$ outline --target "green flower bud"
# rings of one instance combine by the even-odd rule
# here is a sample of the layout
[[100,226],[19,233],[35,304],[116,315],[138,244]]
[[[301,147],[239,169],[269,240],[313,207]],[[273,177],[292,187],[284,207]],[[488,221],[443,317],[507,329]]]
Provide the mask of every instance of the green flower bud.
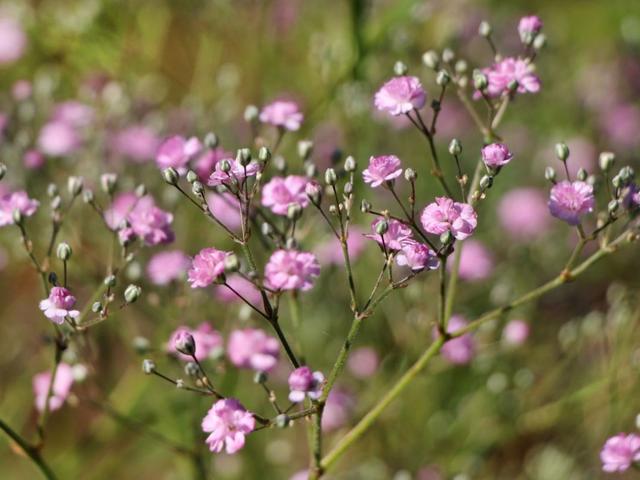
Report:
[[583,168],[580,168],[577,173],[577,176],[578,180],[585,182],[588,176],[588,175],[587,171]]
[[602,152],[599,156],[599,165],[602,171],[606,172],[611,169],[615,162],[615,154],[611,152]]
[[266,162],[270,160],[272,154],[269,148],[265,146],[264,146],[259,149],[258,154],[258,159],[262,162]]
[[162,172],[163,177],[166,183],[170,185],[177,185],[179,176],[177,172],[173,167],[169,167],[165,169]]
[[82,192],[83,186],[83,178],[78,176],[69,176],[67,183],[67,188],[70,195],[74,197],[78,195]]
[[258,120],[259,114],[259,110],[257,106],[253,105],[249,105],[245,108],[244,113],[244,118],[246,122],[251,123],[255,122]]
[[296,220],[301,217],[302,211],[302,207],[297,203],[292,203],[288,205],[287,214],[287,218],[292,221]]
[[482,72],[478,70],[474,70],[473,75],[473,82],[474,88],[480,91],[482,91],[486,89],[488,85],[488,80],[487,75]]
[[379,235],[384,235],[388,230],[389,226],[387,221],[383,219],[384,220],[382,220],[376,224],[376,233]]
[[448,73],[444,70],[440,70],[437,75],[436,77],[436,81],[437,85],[443,87],[450,83],[451,78],[450,77]]
[[408,68],[406,64],[401,61],[397,61],[394,65],[394,71],[395,75],[400,76],[406,75],[408,72]]
[[215,149],[219,144],[219,140],[217,135],[213,132],[210,132],[205,135],[204,142],[205,146],[209,149]]
[[456,138],[455,138],[451,140],[451,141],[448,148],[450,154],[454,156],[459,156],[462,152],[462,146],[460,141]]
[[134,284],[130,284],[125,290],[124,295],[125,301],[129,304],[133,303],[138,300],[142,292],[142,288]]
[[570,154],[570,151],[568,146],[563,142],[562,142],[555,145],[555,149],[556,157],[563,162],[565,162],[568,158]]
[[238,271],[240,267],[240,263],[238,257],[234,254],[230,254],[225,258],[224,265],[225,271],[230,272],[234,272]]
[[337,176],[334,169],[332,168],[328,168],[325,172],[325,183],[328,185],[335,185],[337,181]]
[[455,54],[453,50],[449,48],[445,48],[442,53],[442,59],[445,63],[449,63],[454,60],[455,56]]
[[344,169],[345,171],[350,173],[356,171],[357,166],[356,161],[353,156],[349,155],[345,160],[344,165]]
[[436,51],[432,50],[429,50],[422,55],[422,61],[425,66],[429,68],[434,70],[438,68],[439,62],[439,57]]
[[115,190],[117,185],[118,176],[114,173],[106,173],[100,176],[100,181],[101,187],[104,193],[111,195]]
[[59,259],[63,261],[68,261],[72,254],[72,250],[70,246],[66,243],[65,242],[61,242],[57,247],[56,254]]
[[492,176],[484,175],[481,179],[479,184],[481,189],[484,190],[491,188],[493,184],[493,178]]
[[492,33],[492,29],[491,25],[487,22],[486,21],[482,21],[479,26],[478,31],[479,35],[483,37],[489,37]]
[[144,359],[142,365],[142,369],[145,374],[150,374],[154,373],[156,369],[156,365],[154,361],[150,359]]
[[190,184],[198,180],[198,176],[193,170],[189,170],[186,175],[187,182],[190,183]]
[[555,182],[556,178],[556,172],[554,168],[548,165],[545,169],[544,175],[546,180],[553,182]]
[[252,155],[250,149],[246,148],[242,148],[237,151],[237,153],[236,158],[238,162],[239,163],[243,166],[244,166],[248,165],[252,158]]
[[406,168],[404,173],[405,179],[409,182],[414,182],[417,178],[417,173],[411,168]]

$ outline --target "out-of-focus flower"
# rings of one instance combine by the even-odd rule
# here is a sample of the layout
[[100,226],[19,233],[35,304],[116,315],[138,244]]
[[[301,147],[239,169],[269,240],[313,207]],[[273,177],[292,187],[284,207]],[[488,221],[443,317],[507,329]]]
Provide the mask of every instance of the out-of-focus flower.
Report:
[[[317,246],[315,250],[316,255],[320,264],[327,264],[344,265],[344,258],[340,241],[333,235],[326,238],[326,240]],[[367,242],[363,237],[364,231],[357,227],[349,228],[349,235],[347,241],[347,245],[349,253],[350,259],[354,260],[363,252]]]
[[133,230],[137,236],[143,240],[148,245],[156,245],[169,243],[173,241],[175,237],[174,233],[171,229],[171,224],[173,220],[173,215],[157,207],[152,196],[148,195],[138,199],[126,218],[130,223]]
[[553,216],[562,220],[571,225],[579,225],[582,216],[593,211],[595,205],[595,201],[593,193],[593,187],[586,182],[578,181],[570,182],[565,180],[558,183],[552,187],[548,204],[550,212]]
[[379,186],[385,182],[393,180],[402,174],[402,171],[400,159],[394,155],[383,155],[385,156],[371,157],[370,156],[368,168],[362,172],[363,178],[365,182],[374,188]]
[[202,422],[202,428],[205,433],[210,433],[206,440],[206,442],[211,452],[220,452],[224,449],[229,454],[233,454],[242,449],[245,443],[245,436],[251,432],[255,426],[255,420],[252,414],[246,410],[240,402],[233,398],[225,398],[217,401],[208,412]]
[[240,228],[241,224],[240,203],[236,197],[229,193],[220,194],[216,193],[210,193],[206,195],[207,205],[216,218],[221,221],[224,225],[233,230]]
[[48,298],[40,301],[39,307],[43,312],[46,317],[56,324],[60,324],[64,323],[65,317],[76,318],[80,315],[80,311],[73,309],[77,300],[76,299],[67,288],[57,286],[52,288]]
[[[249,281],[238,274],[234,274],[226,277],[226,283],[248,301],[253,305],[261,305],[262,299],[261,293],[256,286]],[[215,295],[217,299],[225,303],[242,302],[238,295],[224,285],[215,286]]]
[[139,200],[139,199],[133,192],[124,192],[116,195],[109,208],[104,213],[105,221],[110,228],[114,230],[118,229],[128,216]]
[[66,124],[74,128],[85,128],[94,120],[94,110],[89,106],[75,100],[69,100],[58,104],[57,104],[53,110],[52,121]]
[[[516,92],[521,93],[537,93],[540,89],[540,82],[537,76],[533,73],[534,67],[523,60],[518,58],[507,57],[489,68],[483,69],[483,73],[487,76],[488,83],[485,94],[491,97],[499,97],[503,94],[509,92],[512,82],[517,82]],[[474,92],[474,98],[481,98],[481,92]]]
[[532,43],[533,39],[539,34],[543,27],[543,21],[538,17],[534,15],[530,16],[526,16],[521,18],[518,25],[518,31],[520,38],[523,43],[528,45]]
[[550,218],[548,214],[547,201],[543,192],[534,188],[517,188],[506,193],[499,202],[497,211],[499,220],[504,229],[508,232],[511,237],[522,241],[542,236],[550,228]]
[[145,162],[154,158],[157,154],[160,143],[160,139],[152,129],[144,125],[131,125],[117,132],[111,137],[109,145],[112,151],[117,154],[139,163]]
[[22,190],[10,193],[6,193],[0,197],[0,227],[15,223],[14,222],[13,212],[17,210],[22,216],[27,217],[32,216],[36,211],[39,205],[39,201],[29,198],[26,192]]
[[605,443],[600,453],[600,457],[602,462],[602,469],[606,472],[623,472],[627,470],[636,462],[640,462],[640,435],[620,433],[617,435],[609,438]]
[[389,112],[392,115],[396,116],[410,112],[415,109],[421,109],[426,104],[426,94],[418,78],[414,76],[399,76],[393,78],[385,83],[375,94],[374,103],[377,109]]
[[379,218],[372,222],[371,228],[373,232],[372,234],[366,234],[365,237],[372,239],[382,246],[384,240],[384,246],[390,250],[397,251],[402,249],[402,243],[407,240],[412,239],[413,232],[409,227],[398,221],[393,219],[387,220],[388,228],[386,232],[381,237],[376,231],[379,224],[386,220]]
[[73,153],[80,147],[81,141],[79,134],[73,126],[65,122],[57,121],[51,121],[42,127],[39,133],[37,142],[39,150],[46,155],[51,156],[65,156]]
[[304,209],[309,203],[309,198],[305,192],[305,188],[309,181],[307,177],[295,175],[290,175],[286,177],[274,177],[262,188],[262,205],[271,209],[272,212],[278,215],[287,215],[288,207],[292,204],[297,204]]
[[[453,364],[460,365],[466,364],[470,362],[474,356],[475,352],[475,340],[469,332],[464,334],[445,343],[441,350],[442,356],[448,361]],[[447,326],[447,332],[453,334],[465,327],[468,322],[461,316],[457,315],[453,315],[450,319]],[[434,329],[434,338],[439,334]]]
[[637,133],[640,129],[640,110],[635,104],[618,104],[608,108],[599,115],[601,130],[607,135],[607,140],[617,148],[624,149],[631,149],[637,147],[640,142]]
[[293,131],[299,130],[304,117],[296,103],[292,101],[275,101],[263,107],[259,117],[260,121],[286,130]]
[[237,367],[251,369],[261,372],[269,372],[276,366],[279,356],[279,344],[277,339],[268,335],[262,330],[250,328],[235,330],[230,334],[227,347],[227,354],[231,363]]
[[156,156],[156,162],[159,168],[163,169],[171,167],[176,169],[179,172],[184,172],[190,160],[201,151],[202,145],[197,137],[192,137],[188,139],[182,136],[176,135],[165,140],[158,149]]
[[224,273],[225,267],[225,259],[232,253],[212,248],[204,248],[194,258],[192,262],[191,267],[188,271],[188,280],[192,288],[202,288],[207,286],[214,282]]
[[37,169],[43,166],[45,161],[44,157],[38,150],[32,149],[25,152],[23,156],[23,165],[28,169]]
[[[494,267],[494,258],[490,251],[486,248],[484,244],[479,241],[473,239],[469,239],[459,246],[462,250],[460,258],[459,271],[460,278],[469,281],[476,281],[486,279],[492,274]],[[447,265],[452,265],[452,262]]]
[[172,281],[181,279],[187,271],[191,262],[188,256],[183,252],[179,250],[173,250],[171,251],[159,252],[150,259],[147,266],[147,275],[155,285],[167,285]]
[[51,390],[51,396],[49,396],[49,392],[51,384],[51,372],[47,371],[36,374],[33,378],[33,389],[35,397],[35,405],[37,410],[41,412],[45,411],[45,406],[49,397],[48,408],[49,411],[54,411],[60,409],[66,400],[74,383],[73,370],[71,366],[61,361],[58,366]]
[[523,320],[516,319],[508,322],[504,328],[503,333],[503,341],[509,345],[516,346],[522,345],[527,339],[529,335],[529,327],[527,323]]
[[347,366],[350,372],[356,377],[361,379],[365,379],[370,377],[377,371],[379,363],[379,357],[375,349],[371,347],[359,347],[361,348],[354,349],[348,360]]
[[167,345],[167,351],[175,355],[179,358],[185,361],[191,361],[192,357],[184,354],[177,351],[175,344],[176,340],[181,333],[189,333],[193,338],[195,342],[195,356],[198,361],[202,361],[209,357],[213,354],[222,350],[224,342],[222,337],[219,332],[214,329],[209,323],[203,322],[197,328],[193,329],[187,326],[180,326],[173,332]]
[[[261,167],[259,163],[253,160],[244,166],[242,164],[238,158],[234,159],[229,158],[218,161],[213,172],[209,177],[207,184],[210,186],[216,186],[224,184],[231,185],[235,182],[239,182],[248,177],[253,177],[260,171]],[[226,162],[230,168],[226,172],[224,166],[223,166]]]
[[217,163],[223,159],[230,159],[233,157],[233,153],[228,152],[221,147],[217,147],[213,149],[207,149],[194,161],[194,169],[201,181],[206,182],[214,171]]
[[509,163],[513,157],[513,154],[511,153],[506,145],[499,143],[493,143],[483,147],[481,151],[483,161],[487,167],[496,169]]
[[288,383],[290,391],[288,399],[292,402],[298,403],[303,401],[306,396],[313,400],[317,400],[322,395],[322,385],[325,379],[324,375],[319,371],[312,372],[310,368],[306,366],[302,366],[292,371],[288,378]]
[[27,37],[21,25],[13,18],[3,15],[0,19],[0,65],[4,65],[12,63],[16,61],[22,57],[27,46]]
[[437,269],[440,263],[436,253],[426,245],[411,239],[406,239],[401,242],[402,247],[396,256],[396,263],[400,266],[406,266],[415,272],[418,272],[427,269],[432,270]]
[[463,240],[471,235],[477,226],[477,214],[470,204],[456,202],[449,198],[445,197],[437,197],[435,202],[426,206],[421,215],[421,222],[424,229],[429,233],[440,235],[448,231],[458,240]]
[[12,89],[12,95],[15,101],[23,101],[27,99],[31,96],[32,92],[32,84],[27,80],[18,80],[13,84]]
[[354,406],[354,400],[352,395],[345,390],[339,387],[334,387],[329,394],[324,410],[322,420],[322,430],[327,432],[338,429],[346,424],[350,416]]
[[306,291],[312,288],[315,278],[319,276],[320,270],[320,266],[314,254],[309,252],[302,252],[294,250],[281,250],[274,251],[265,268],[265,283],[267,287],[276,290],[299,290]]

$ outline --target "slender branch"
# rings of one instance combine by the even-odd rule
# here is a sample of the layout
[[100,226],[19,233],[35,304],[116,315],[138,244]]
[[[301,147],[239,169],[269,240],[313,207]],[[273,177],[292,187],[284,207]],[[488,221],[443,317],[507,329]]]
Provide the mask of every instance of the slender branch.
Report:
[[38,468],[44,477],[49,480],[56,480],[56,475],[42,458],[38,449],[33,447],[0,418],[0,429],[6,433],[20,448],[31,460]]

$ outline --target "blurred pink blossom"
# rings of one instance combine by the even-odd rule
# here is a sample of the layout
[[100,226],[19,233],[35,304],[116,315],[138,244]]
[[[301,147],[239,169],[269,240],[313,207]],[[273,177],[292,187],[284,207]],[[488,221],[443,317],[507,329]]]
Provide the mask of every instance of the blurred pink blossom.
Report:
[[601,451],[600,456],[602,463],[602,469],[606,472],[623,472],[627,470],[636,462],[640,462],[640,436],[636,434],[630,434],[621,433],[611,437],[606,441]]
[[391,115],[396,116],[408,113],[415,109],[420,109],[425,106],[427,96],[419,79],[414,76],[399,76],[393,78],[385,83],[375,94],[374,103],[375,107],[379,110],[387,111]]
[[[468,281],[479,281],[487,278],[493,273],[495,261],[492,254],[482,242],[474,239],[470,239],[459,245],[462,250],[459,267],[459,277]],[[453,264],[453,260],[446,265],[450,268]]]
[[27,37],[21,25],[13,18],[3,15],[0,19],[0,65],[4,65],[12,63],[16,61],[22,57],[26,49],[28,41]]
[[508,322],[504,328],[503,333],[503,340],[508,344],[514,346],[518,346],[523,344],[527,339],[529,335],[529,325],[523,320],[516,319]]
[[160,252],[151,257],[147,265],[147,274],[153,284],[160,285],[167,285],[172,281],[181,279],[187,271],[191,262],[188,256],[183,252],[178,250]]
[[262,205],[271,209],[271,211],[277,215],[287,215],[288,207],[292,204],[296,204],[303,208],[309,204],[309,198],[305,192],[305,188],[310,179],[306,177],[295,175],[290,175],[286,177],[274,177],[262,187]]
[[79,134],[73,126],[68,123],[54,120],[44,125],[41,129],[38,136],[38,147],[41,152],[49,156],[64,156],[72,154],[80,147],[81,141]]
[[528,241],[542,236],[548,231],[551,224],[551,219],[548,213],[547,200],[543,192],[534,188],[517,188],[507,192],[500,200],[497,211],[500,223],[513,239],[524,241]]
[[[327,264],[344,265],[344,258],[340,241],[334,236],[328,236],[324,241],[317,246],[314,250],[320,264]],[[350,227],[347,243],[350,259],[353,260],[357,259],[364,250],[367,243],[364,238],[364,231],[358,227]]]
[[48,411],[54,411],[60,409],[66,400],[74,383],[73,370],[71,366],[61,361],[57,368],[55,377],[51,391],[51,396],[49,396],[49,391],[51,384],[51,372],[47,371],[36,374],[33,378],[33,389],[35,397],[35,404],[37,411],[44,412],[48,396]]
[[251,328],[244,328],[246,329],[235,330],[230,334],[227,348],[227,354],[231,363],[237,367],[251,369],[262,372],[269,372],[276,366],[279,356],[279,351],[280,347],[277,339],[268,335],[262,330]]
[[146,162],[154,158],[158,150],[160,143],[160,139],[153,130],[144,125],[132,125],[118,131],[111,137],[109,145],[111,149],[115,154],[120,155],[138,163]]
[[224,273],[225,267],[225,260],[232,252],[223,251],[212,248],[204,248],[193,258],[190,269],[188,271],[188,280],[192,288],[202,288],[209,285],[218,279]]
[[14,211],[19,211],[22,216],[27,217],[32,216],[36,211],[39,206],[39,202],[37,200],[29,198],[26,192],[22,190],[10,193],[6,193],[0,196],[0,227],[13,224],[14,220],[13,215]]
[[360,347],[354,350],[349,357],[347,365],[349,370],[356,378],[365,379],[370,377],[376,373],[379,363],[379,357],[375,349],[371,347]]
[[[441,350],[442,356],[448,361],[453,364],[462,365],[469,363],[474,357],[476,348],[474,339],[471,334],[466,333],[463,335],[455,338],[445,343]],[[461,315],[453,315],[450,319],[447,326],[447,332],[453,334],[465,327],[468,323]],[[434,329],[434,338],[439,334]]]
[[292,101],[278,100],[280,101],[275,101],[263,107],[259,117],[260,121],[286,130],[293,131],[299,130],[304,117],[302,113],[300,112],[298,104]]

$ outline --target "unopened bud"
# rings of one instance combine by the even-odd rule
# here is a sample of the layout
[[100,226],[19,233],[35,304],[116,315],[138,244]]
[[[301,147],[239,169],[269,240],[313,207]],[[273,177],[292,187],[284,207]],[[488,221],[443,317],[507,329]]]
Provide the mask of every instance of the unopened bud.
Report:
[[163,177],[166,183],[170,185],[177,185],[179,176],[177,172],[173,167],[169,167],[165,169],[162,172]]
[[50,183],[47,187],[47,194],[49,197],[53,197],[57,195],[59,193],[57,185],[53,183]]
[[446,63],[448,63],[454,60],[455,56],[455,54],[453,50],[449,48],[445,48],[442,53],[442,60]]
[[93,202],[94,200],[94,194],[92,190],[84,190],[83,195],[83,199],[84,203],[89,204]]
[[249,105],[245,108],[244,113],[244,118],[246,122],[251,123],[252,123],[258,120],[259,114],[259,110],[257,106],[253,105]]
[[266,162],[270,160],[271,156],[271,152],[269,148],[265,146],[264,146],[259,149],[258,154],[258,159],[262,162]]
[[56,286],[58,283],[58,278],[56,273],[54,272],[49,272],[47,279],[49,284]]
[[188,183],[192,183],[198,180],[198,176],[193,170],[189,170],[186,175],[186,179]]
[[286,161],[283,156],[279,155],[278,155],[274,158],[273,163],[274,167],[278,172],[283,173],[287,170],[287,165]]
[[278,428],[284,428],[288,427],[291,421],[290,417],[287,415],[283,413],[284,414],[279,414],[275,419],[275,423]]
[[12,216],[13,222],[17,225],[21,225],[23,221],[23,216],[20,210],[18,209],[14,209],[12,212]]
[[53,197],[50,203],[51,209],[55,211],[55,210],[59,210],[62,204],[62,199],[59,195],[55,195],[57,196]]
[[366,213],[370,212],[371,208],[371,204],[365,199],[364,198],[361,202],[361,206],[360,209],[362,213]]
[[436,77],[436,84],[442,87],[446,86],[449,83],[451,79],[449,75],[445,70],[440,70],[442,71],[439,71]]
[[236,160],[243,166],[244,166],[248,165],[251,160],[252,157],[250,149],[246,148],[242,148],[237,151]]
[[555,149],[556,157],[560,160],[564,162],[569,158],[570,152],[569,147],[563,142],[561,142],[555,145]]
[[377,223],[375,229],[377,234],[379,235],[383,235],[387,233],[389,226],[387,221],[383,219]]
[[268,377],[266,373],[267,372],[257,371],[254,376],[253,379],[254,383],[258,384],[262,384],[266,382],[268,378]]
[[239,270],[240,264],[238,257],[234,254],[233,253],[225,257],[224,264],[225,271],[230,272],[234,272]]
[[204,192],[204,187],[202,183],[198,181],[194,181],[192,185],[192,191],[194,195],[199,196],[197,197],[203,196]]
[[478,31],[479,35],[483,37],[488,37],[490,36],[492,32],[492,28],[490,24],[486,21],[482,21],[479,26]]
[[105,286],[110,287],[114,287],[116,284],[116,276],[114,275],[108,275],[108,276],[104,278],[103,283]]
[[399,76],[403,76],[407,74],[408,72],[408,68],[406,64],[401,61],[397,61],[394,65],[394,71],[395,75]]
[[436,51],[432,50],[429,50],[422,55],[422,61],[425,66],[429,68],[434,70],[438,67],[439,61],[439,57]]
[[184,369],[184,371],[187,376],[194,377],[200,377],[200,369],[196,363],[191,361],[186,363]]
[[295,238],[290,237],[289,239],[288,237],[285,243],[285,249],[290,250],[297,250],[298,248],[298,244]]
[[102,311],[103,310],[103,306],[101,302],[97,301],[92,304],[91,309],[93,313],[98,313]]
[[599,156],[599,165],[602,171],[606,172],[611,169],[615,162],[615,154],[611,152],[602,152]]
[[229,173],[231,170],[231,165],[228,159],[224,159],[220,161],[220,167],[221,171],[225,173]]
[[145,185],[143,184],[139,184],[135,189],[135,193],[136,197],[140,198],[144,197],[147,193],[147,190]]
[[142,288],[134,284],[130,284],[125,290],[124,295],[125,301],[129,304],[133,303],[138,300],[142,292]]
[[534,39],[533,42],[533,46],[535,50],[540,50],[546,46],[547,38],[545,34],[543,33],[538,33]]
[[217,135],[213,132],[210,132],[206,134],[204,138],[204,142],[205,146],[209,149],[215,149],[219,144],[219,139]]
[[272,235],[274,230],[270,223],[264,222],[261,226],[261,231],[263,235],[263,236],[267,237]]
[[67,188],[70,195],[74,197],[78,195],[82,192],[83,186],[83,178],[78,176],[69,176],[67,184]]
[[448,230],[446,231],[440,235],[440,242],[445,245],[450,243],[453,239],[454,238],[450,231]]
[[100,181],[101,187],[104,192],[110,195],[114,192],[116,187],[118,178],[117,174],[113,173],[106,173],[100,176]]
[[624,185],[626,185],[633,181],[633,180],[635,176],[635,172],[632,167],[628,166],[626,166],[621,168],[618,174]]
[[484,190],[491,188],[493,184],[493,178],[492,176],[484,175],[481,179],[479,183],[481,189]]
[[609,201],[607,209],[609,214],[609,215],[613,215],[618,209],[619,208],[619,204],[618,200],[614,200],[616,199]]
[[409,182],[413,182],[417,179],[417,175],[415,171],[411,168],[406,168],[404,174],[405,179]]
[[450,154],[454,156],[459,156],[462,152],[462,146],[460,141],[456,138],[455,138],[451,140],[451,141],[448,148]]
[[337,176],[335,170],[332,168],[328,168],[325,172],[325,183],[328,185],[335,185],[337,181]]
[[70,246],[66,243],[65,242],[61,242],[57,247],[56,254],[59,259],[63,261],[68,261],[72,254],[72,250]]
[[306,184],[305,189],[305,193],[314,204],[318,204],[320,202],[322,190],[319,184],[314,181],[311,181]]
[[488,80],[487,75],[479,70],[474,70],[473,75],[473,84],[475,89],[481,91],[485,90],[488,85]]
[[294,221],[300,218],[300,217],[302,213],[302,207],[297,203],[292,203],[288,205],[287,212],[287,218],[290,220]]
[[465,73],[468,69],[468,65],[466,61],[461,59],[455,63],[455,64],[454,68],[456,72],[456,73],[461,74]]
[[145,374],[152,374],[156,369],[156,365],[154,361],[150,359],[144,359],[142,363],[142,369]]
[[345,195],[350,195],[353,191],[353,185],[351,182],[347,182],[344,186],[344,188],[343,190]]
[[0,163],[0,180],[2,180],[6,174],[7,172],[7,168],[5,164],[4,163]]
[[353,156],[349,155],[345,160],[344,165],[344,169],[345,171],[350,173],[355,171],[357,167],[357,164],[355,159]]
[[544,175],[546,180],[553,182],[555,182],[556,178],[556,172],[554,168],[548,165],[545,169]]
[[185,355],[190,356],[195,355],[196,351],[196,345],[195,340],[192,334],[185,330],[181,330],[176,336],[174,340],[174,344],[175,350]]
[[312,141],[308,140],[300,140],[297,145],[297,152],[299,156],[302,160],[306,160],[312,155],[314,145]]
[[577,179],[584,182],[587,179],[588,175],[587,171],[583,168],[580,168],[577,173]]

